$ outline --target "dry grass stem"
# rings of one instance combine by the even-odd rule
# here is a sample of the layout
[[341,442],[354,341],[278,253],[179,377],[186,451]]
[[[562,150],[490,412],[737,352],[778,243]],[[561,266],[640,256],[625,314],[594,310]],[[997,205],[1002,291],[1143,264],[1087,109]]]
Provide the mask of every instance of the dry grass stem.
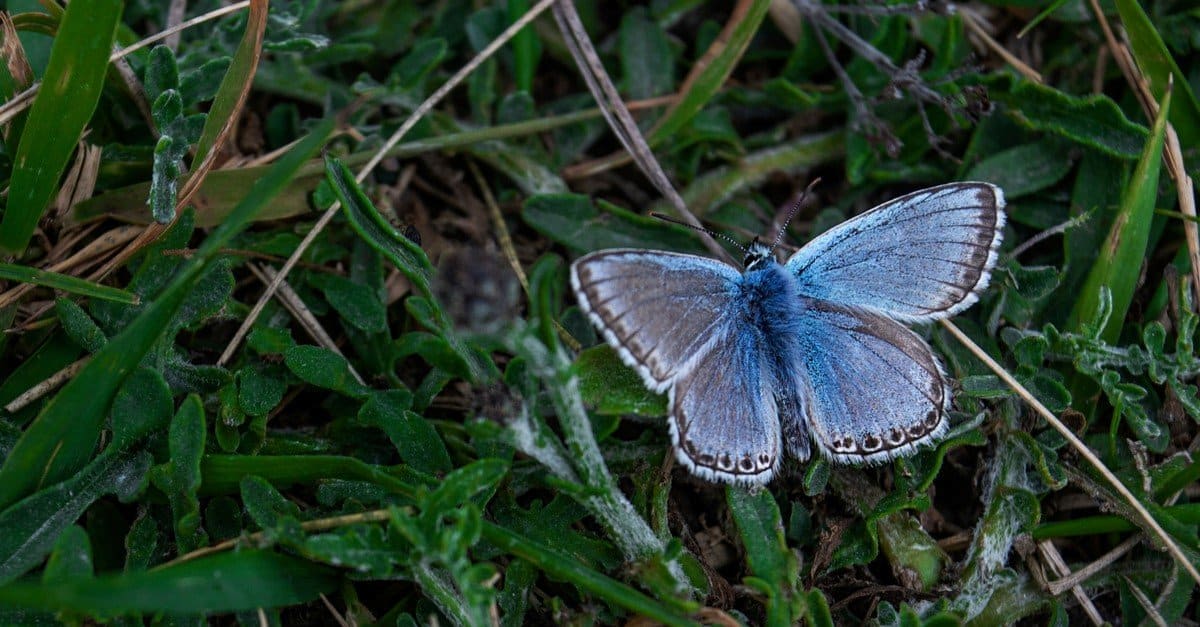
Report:
[[[1060,578],[1070,575],[1070,569],[1056,548],[1050,540],[1043,540],[1037,543],[1037,547],[1042,558],[1046,565]],[[1078,582],[1069,588],[1076,599],[1079,603],[1081,608],[1095,626],[1105,625],[1105,621]]]
[[[279,300],[314,341],[319,345],[345,358],[344,354],[336,343],[299,296],[286,281],[280,281],[278,289]],[[270,285],[279,274],[270,266],[248,263],[247,267],[266,285]],[[358,383],[365,385],[365,381],[362,377],[347,360],[347,367]]]
[[996,361],[956,326],[948,320],[941,320],[942,326],[999,377],[1023,400],[1066,440],[1077,453],[1089,462],[1113,488],[1137,513],[1152,533],[1180,565],[1186,569],[1194,581],[1200,584],[1200,572],[1187,558],[1178,545],[1130,490],[1073,432]]
[[91,356],[82,358],[60,370],[20,395],[4,406],[5,412],[14,413],[26,407],[62,385],[73,377],[90,361]]

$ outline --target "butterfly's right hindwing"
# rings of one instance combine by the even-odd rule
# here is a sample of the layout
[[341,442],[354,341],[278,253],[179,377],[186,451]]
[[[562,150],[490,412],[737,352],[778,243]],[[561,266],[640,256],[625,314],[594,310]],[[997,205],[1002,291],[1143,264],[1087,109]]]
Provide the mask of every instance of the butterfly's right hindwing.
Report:
[[802,414],[820,453],[841,463],[872,464],[909,454],[938,440],[948,427],[946,412],[950,406],[950,394],[942,369],[927,343],[913,331],[881,314],[806,298],[798,336],[800,353],[807,373],[808,388],[802,396],[806,405]]
[[571,283],[581,306],[624,362],[638,372],[647,386],[659,393],[665,392],[686,362],[704,354],[719,329],[726,325],[733,298],[732,287],[741,274],[732,267],[710,259],[691,255],[641,250],[606,250],[584,256],[571,265]]

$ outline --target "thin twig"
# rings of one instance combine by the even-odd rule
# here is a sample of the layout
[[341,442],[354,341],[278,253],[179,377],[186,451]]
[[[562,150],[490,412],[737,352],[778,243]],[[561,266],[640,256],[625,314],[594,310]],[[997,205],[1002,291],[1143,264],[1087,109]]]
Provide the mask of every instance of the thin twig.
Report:
[[1122,575],[1122,579],[1126,582],[1127,588],[1142,607],[1151,621],[1159,627],[1168,627],[1167,623],[1155,605],[1145,594],[1128,576]]
[[[571,1],[565,0],[555,5],[554,14],[565,41],[575,60],[583,77],[612,130],[643,172],[667,199],[680,216],[690,225],[698,229],[704,228],[697,218],[692,214],[658,162],[604,67]],[[708,249],[719,258],[730,259],[728,252],[711,237],[701,231],[703,241]]]
[[[1072,572],[1052,542],[1048,539],[1037,542],[1037,547],[1044,561],[1057,576],[1062,577],[1067,576]],[[1097,626],[1105,624],[1104,620],[1095,606],[1080,585],[1077,583],[1069,588],[1088,618]]]
[[472,174],[483,198],[485,206],[488,208],[498,242],[503,253],[514,272],[525,293],[529,295],[529,285],[527,277],[518,257],[516,250],[498,205],[491,191],[478,167],[473,160],[468,160],[468,167]]
[[90,354],[63,368],[46,379],[27,390],[4,406],[5,412],[14,413],[26,407],[72,378],[91,360]]
[[[168,29],[174,28],[183,22],[187,9],[187,0],[170,0],[166,21]],[[177,30],[168,35],[164,40],[164,45],[174,52],[177,52],[181,38],[181,31]]]
[[[300,526],[303,531],[322,531],[361,523],[385,521],[390,519],[393,510],[387,509],[380,509],[301,522]],[[207,547],[203,547],[177,557],[163,564],[154,567],[150,570],[158,570],[201,557],[231,549],[241,544],[253,546],[262,541],[266,537],[266,532],[259,531],[229,539]]]
[[1034,246],[1052,236],[1063,233],[1069,229],[1077,227],[1087,221],[1091,216],[1090,212],[1085,212],[1066,221],[1046,229],[1029,239],[1025,241],[1008,253],[1009,258],[1016,258]]
[[1020,397],[1053,428],[1068,441],[1075,450],[1096,469],[1099,474],[1126,500],[1164,545],[1167,550],[1187,571],[1196,582],[1200,584],[1200,572],[1187,558],[1180,548],[1145,507],[1129,489],[1074,433],[1006,370],[955,325],[948,320],[941,320],[942,326],[999,377]]
[[[297,293],[285,281],[280,283],[278,294],[281,302],[317,344],[345,358],[340,348],[312,313]],[[277,274],[274,269],[269,266],[260,266],[254,263],[248,263],[247,267],[265,284],[270,284],[275,278]],[[366,381],[362,377],[347,360],[347,367],[359,384],[365,385]]]
[[960,7],[958,14],[969,31],[983,41],[986,47],[1000,57],[1028,80],[1040,84],[1045,83],[1041,74],[1022,61],[997,42],[978,21],[974,13],[964,7]]
[[180,23],[114,52],[109,61],[123,58],[142,48],[158,42],[186,29],[204,22],[209,21],[246,8],[250,5],[250,0],[242,0],[227,6],[217,9]]
[[1053,582],[1048,582],[1047,591],[1054,596],[1058,596],[1068,589],[1074,588],[1096,574],[1103,571],[1142,542],[1143,536],[1136,535],[1128,538],[1116,547],[1080,569]]

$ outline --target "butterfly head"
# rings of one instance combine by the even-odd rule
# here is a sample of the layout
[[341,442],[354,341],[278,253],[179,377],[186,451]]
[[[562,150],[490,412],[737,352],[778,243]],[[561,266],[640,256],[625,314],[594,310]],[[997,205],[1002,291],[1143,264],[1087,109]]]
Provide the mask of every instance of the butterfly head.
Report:
[[743,261],[743,265],[746,271],[750,271],[760,269],[767,263],[774,261],[773,253],[774,247],[761,242],[757,237],[745,248],[746,253]]

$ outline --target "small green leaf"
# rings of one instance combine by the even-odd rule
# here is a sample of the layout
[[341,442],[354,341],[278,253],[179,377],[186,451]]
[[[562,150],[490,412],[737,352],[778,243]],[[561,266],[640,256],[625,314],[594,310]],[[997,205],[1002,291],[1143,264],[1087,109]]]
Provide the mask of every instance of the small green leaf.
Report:
[[66,583],[73,579],[89,579],[94,571],[92,551],[87,531],[77,525],[70,525],[57,537],[41,579],[46,583]]
[[825,595],[818,589],[814,588],[803,595],[803,599],[805,610],[804,616],[807,624],[811,627],[831,627],[835,624]]
[[831,473],[831,465],[827,460],[821,457],[817,457],[810,462],[805,470],[802,482],[805,494],[809,496],[816,496],[825,492]]
[[183,74],[179,78],[178,90],[185,105],[192,105],[213,99],[218,92],[223,77],[231,65],[231,59],[226,56],[205,61],[201,66]]
[[299,529],[295,524],[301,519],[301,513],[297,505],[288,500],[268,482],[259,476],[245,476],[240,483],[240,490],[247,514],[263,530],[280,529],[285,525],[292,526],[298,533]]
[[1100,94],[1083,97],[1072,96],[1051,87],[1023,81],[1017,83],[1010,92],[999,92],[1011,111],[1027,126],[1035,130],[1050,132],[1098,150],[1117,158],[1133,160],[1139,156],[1148,134],[1146,128],[1129,121],[1116,104],[1108,96]]
[[171,423],[169,433],[170,460],[156,475],[156,482],[170,500],[175,524],[176,542],[181,552],[191,551],[207,544],[207,535],[200,526],[200,512],[197,494],[201,481],[200,470],[201,459],[204,453],[206,431],[203,408],[199,397],[193,394],[188,396],[182,404]]
[[356,328],[368,333],[382,333],[387,331],[387,314],[386,309],[377,292],[369,287],[352,281],[344,277],[333,275],[327,275],[320,278],[319,284],[328,302],[339,314],[344,321]]
[[429,511],[443,513],[449,512],[461,506],[478,495],[486,493],[488,498],[497,485],[507,475],[508,465],[501,459],[481,459],[455,470],[444,477],[436,490],[425,499],[424,506]]
[[113,432],[113,446],[123,448],[165,428],[171,420],[173,409],[172,393],[163,376],[156,371],[149,368],[139,366],[123,381],[114,398],[110,415]]
[[169,90],[174,90],[179,87],[179,73],[174,53],[168,46],[158,45],[151,49],[146,63],[144,84],[147,101],[156,102],[161,95]]
[[353,569],[357,575],[381,579],[391,577],[397,563],[412,559],[412,546],[389,536],[384,528],[372,524],[341,529],[334,533],[319,534],[305,538],[303,545],[305,554],[322,562],[344,568]]
[[81,347],[89,353],[97,352],[108,340],[104,333],[85,311],[73,302],[67,299],[57,299],[56,304],[56,313],[65,333]]
[[342,393],[353,398],[365,398],[371,390],[357,381],[352,374],[345,358],[325,348],[308,345],[297,345],[288,349],[285,355],[285,363],[290,370],[305,382]]
[[649,17],[644,7],[635,7],[625,13],[621,22],[618,38],[625,92],[632,100],[641,100],[674,92],[674,59],[666,33],[658,23]]
[[598,414],[605,415],[636,414],[646,416],[664,416],[667,410],[665,396],[649,391],[635,371],[621,363],[616,353],[606,345],[599,345],[580,352],[576,361],[575,369],[579,377],[580,392],[584,402]]
[[389,80],[390,84],[405,90],[417,88],[427,75],[441,63],[447,54],[447,44],[445,40],[439,38],[419,40],[409,53],[403,57],[393,67]]
[[238,404],[241,410],[250,415],[255,416],[265,415],[280,403],[286,390],[286,383],[274,373],[275,368],[260,364],[239,370],[235,377],[238,387]]
[[1048,139],[1034,143],[1017,146],[986,157],[972,168],[965,179],[987,181],[1003,188],[1006,199],[1014,199],[1047,188],[1061,180],[1071,169],[1072,163],[1068,153],[1060,141]]
[[125,571],[129,572],[146,570],[157,555],[159,532],[155,518],[149,514],[149,510],[141,506],[125,538],[125,548],[126,552]]
[[361,188],[348,168],[334,157],[327,155],[325,160],[326,178],[342,205],[343,210],[349,222],[364,240],[395,265],[414,285],[420,295],[429,296],[429,283],[433,268],[427,256],[421,248],[395,229],[378,211]]
[[413,395],[406,390],[390,390],[372,393],[359,411],[358,418],[363,424],[380,428],[385,432],[398,451],[402,460],[417,469],[432,474],[441,474],[450,471],[453,467],[449,454],[444,443],[430,422],[420,415],[409,410]]
[[791,625],[799,618],[792,598],[798,594],[795,586],[799,578],[799,566],[793,554],[787,545],[779,510],[774,498],[768,490],[751,490],[738,486],[727,486],[726,491],[726,500],[737,526],[746,554],[749,570],[760,583],[766,585],[767,601],[767,616],[765,624],[778,626]]

